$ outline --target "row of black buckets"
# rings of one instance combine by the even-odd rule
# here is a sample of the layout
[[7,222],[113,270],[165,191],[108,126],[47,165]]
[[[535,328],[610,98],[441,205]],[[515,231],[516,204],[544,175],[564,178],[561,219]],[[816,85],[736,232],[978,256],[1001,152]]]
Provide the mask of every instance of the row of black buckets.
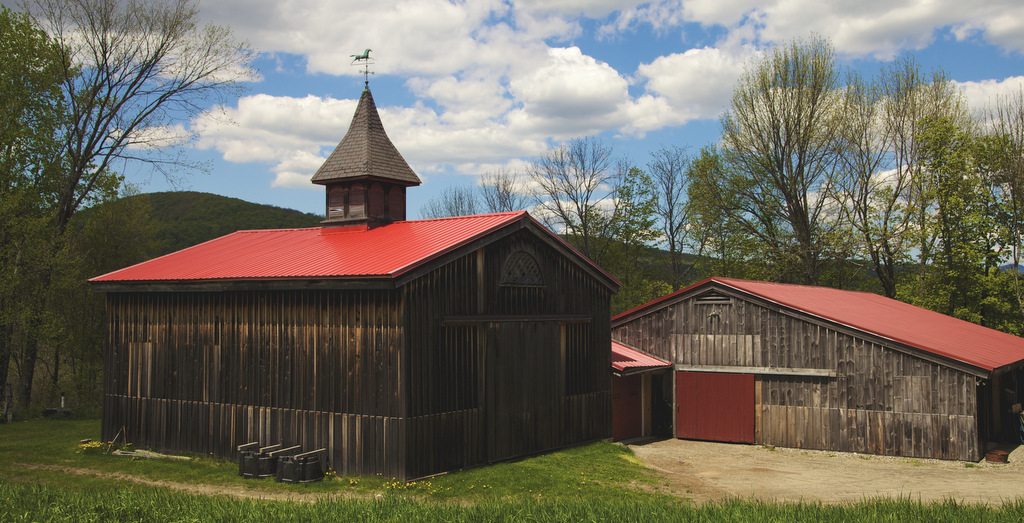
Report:
[[245,478],[263,478],[274,477],[278,482],[293,483],[303,483],[319,481],[324,477],[323,462],[321,457],[326,450],[322,448],[306,452],[301,452],[301,446],[295,446],[284,448],[282,444],[260,447],[258,442],[252,442],[238,446],[239,456],[239,475]]

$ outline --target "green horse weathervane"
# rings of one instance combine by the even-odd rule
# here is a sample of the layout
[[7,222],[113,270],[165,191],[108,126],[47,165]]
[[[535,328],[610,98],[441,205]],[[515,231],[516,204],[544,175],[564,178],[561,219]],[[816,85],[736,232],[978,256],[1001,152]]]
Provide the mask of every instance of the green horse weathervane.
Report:
[[362,54],[356,55],[349,55],[353,58],[352,65],[362,65],[364,68],[364,75],[365,87],[368,88],[368,76],[375,73],[369,71],[368,66],[374,62],[369,56],[371,49],[367,48]]

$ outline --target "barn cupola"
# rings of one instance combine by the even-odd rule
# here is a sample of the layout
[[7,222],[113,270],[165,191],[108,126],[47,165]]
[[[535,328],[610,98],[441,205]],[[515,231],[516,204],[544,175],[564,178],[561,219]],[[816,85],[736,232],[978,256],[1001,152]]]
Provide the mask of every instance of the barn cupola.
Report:
[[339,226],[362,225],[372,227],[406,219],[406,187],[421,185],[421,181],[395,147],[386,134],[370,91],[367,87],[363,91],[348,131],[341,141],[312,178],[313,183],[326,186],[326,219],[321,223],[326,226]]

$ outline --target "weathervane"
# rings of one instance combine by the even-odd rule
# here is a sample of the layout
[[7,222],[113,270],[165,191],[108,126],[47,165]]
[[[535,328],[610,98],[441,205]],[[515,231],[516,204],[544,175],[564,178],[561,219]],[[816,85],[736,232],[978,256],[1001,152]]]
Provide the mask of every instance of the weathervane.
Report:
[[368,90],[368,76],[375,73],[369,71],[368,65],[375,63],[369,56],[371,49],[367,48],[362,54],[356,55],[350,55],[353,59],[351,65],[362,65],[364,69],[364,78],[365,86]]

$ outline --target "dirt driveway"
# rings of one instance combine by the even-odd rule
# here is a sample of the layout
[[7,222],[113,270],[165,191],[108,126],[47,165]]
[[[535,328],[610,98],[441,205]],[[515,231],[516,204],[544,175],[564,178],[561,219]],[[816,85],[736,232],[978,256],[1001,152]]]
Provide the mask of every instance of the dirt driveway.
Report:
[[997,504],[1024,495],[1024,446],[1011,453],[1007,464],[979,463],[893,457],[780,448],[770,449],[760,446],[669,439],[650,443],[629,445],[639,459],[664,474],[666,488],[676,495],[693,498],[697,503],[734,497],[781,501],[820,501],[826,503],[854,502],[875,497],[901,497],[928,502],[953,498],[959,501]]

